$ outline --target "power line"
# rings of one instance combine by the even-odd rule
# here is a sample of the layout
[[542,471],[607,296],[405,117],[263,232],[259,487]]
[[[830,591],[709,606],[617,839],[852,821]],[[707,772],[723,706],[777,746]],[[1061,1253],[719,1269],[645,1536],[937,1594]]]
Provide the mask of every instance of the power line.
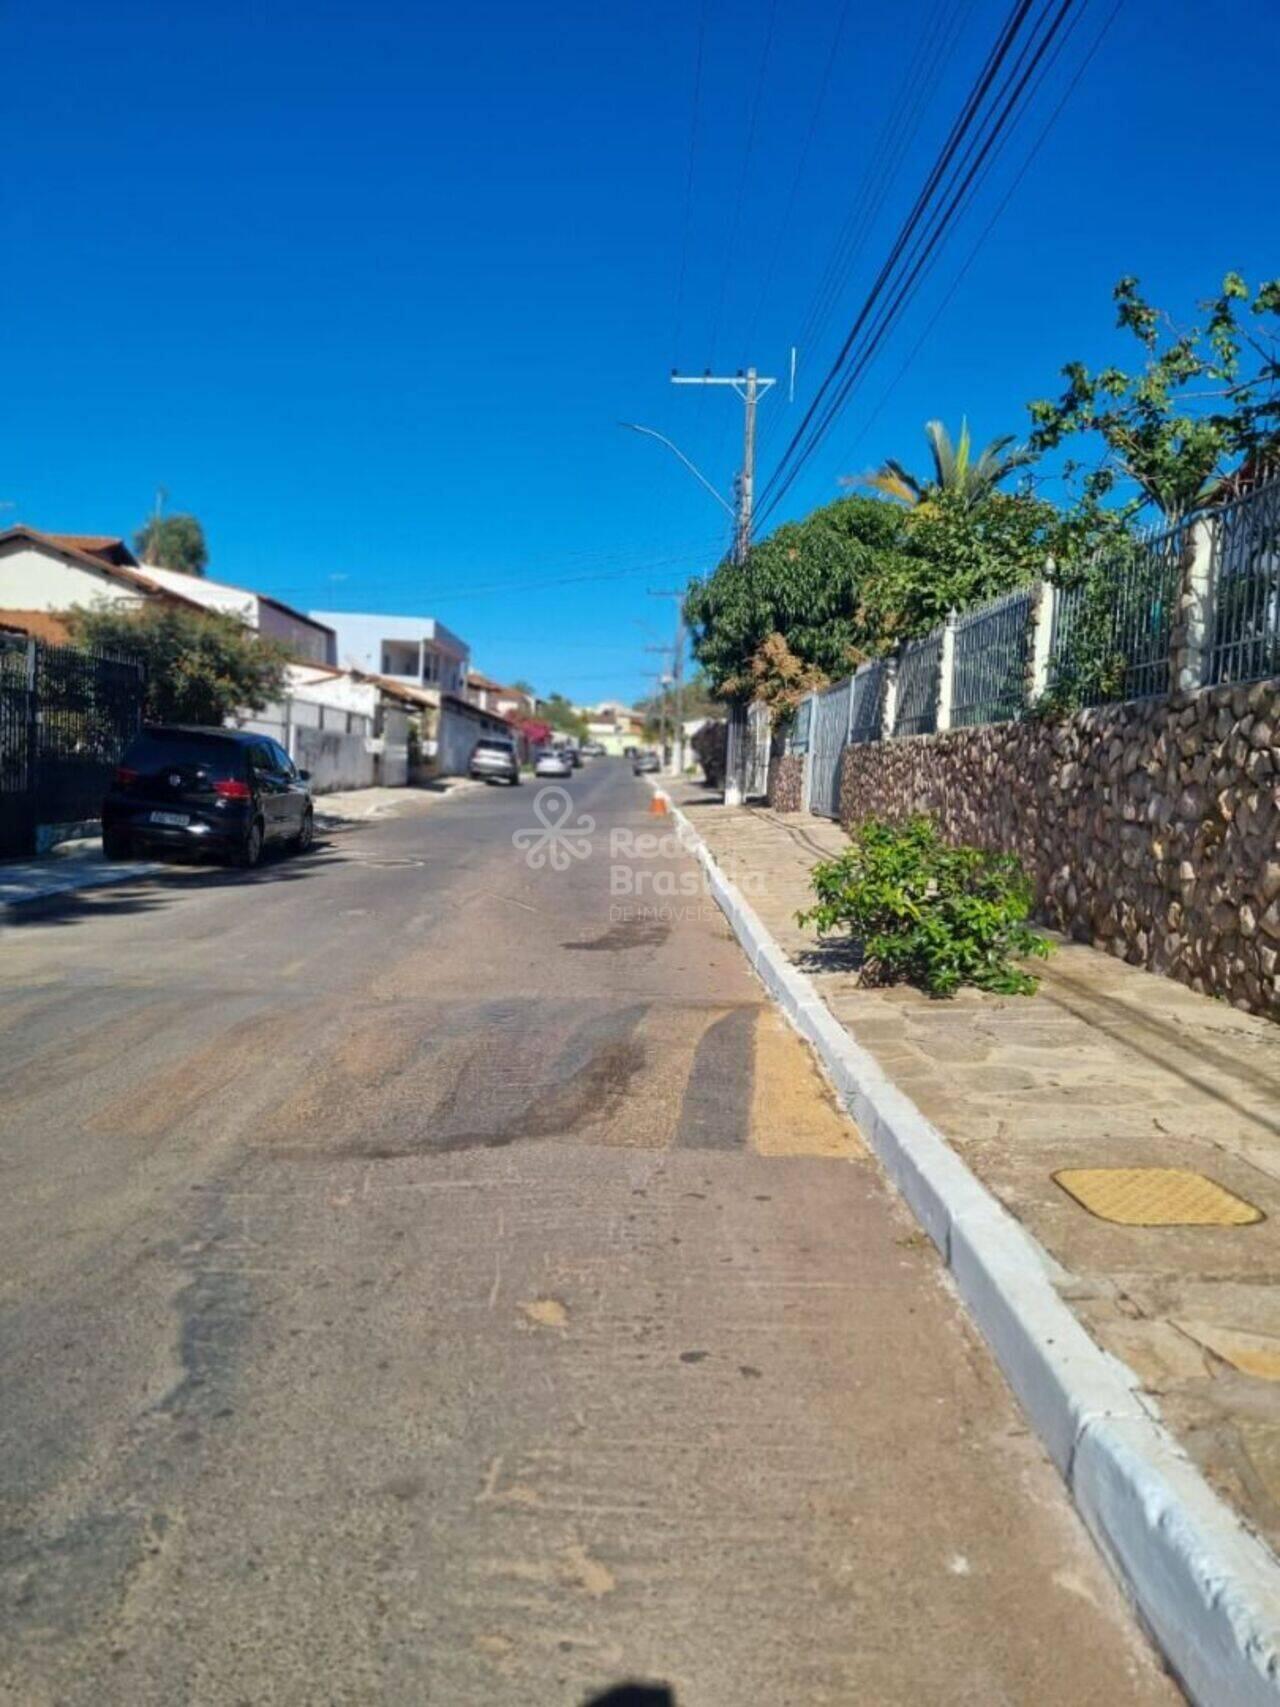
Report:
[[[1051,17],[1048,6],[1036,18],[991,107],[983,112],[982,103],[1009,53],[1030,8],[1031,0],[1019,0],[932,173],[844,344],[768,484],[766,514],[777,506],[842,410],[856,382],[882,346],[930,265],[945,243],[972,186],[1016,120],[1021,99],[1076,0],[1063,0]],[[819,418],[814,420],[828,389],[837,388]],[[935,202],[935,191],[945,178],[945,187]],[[957,165],[951,164],[968,138]]]
[[804,349],[819,342],[838,300],[843,283],[856,264],[908,150],[914,141],[948,55],[973,4],[949,6],[948,0],[938,0],[925,26],[916,55],[908,67],[863,174],[859,190],[830,255],[814,299],[795,341]]
[[722,320],[730,274],[737,263],[737,250],[748,180],[758,126],[759,112],[775,30],[778,0],[771,0],[763,45],[751,107],[734,212],[727,249],[727,263],[722,274],[720,291],[708,346],[710,366],[715,366],[720,325]]
[[918,339],[871,413],[865,420],[850,448],[855,448],[881,415],[890,397],[909,369],[956,293],[981,249],[1013,198],[1044,143],[1084,75],[1123,6],[1124,0],[1116,1],[1099,29],[1058,102],[1030,148],[1021,165]]
[[[858,190],[830,252],[813,299],[794,343],[802,351],[819,350],[845,285],[857,265],[907,153],[914,142],[946,61],[953,53],[975,0],[938,0],[920,36],[920,44],[906,70],[861,177]],[[781,418],[775,411],[762,432],[762,449],[771,446]],[[905,114],[899,111],[907,103]]]
[[808,125],[782,214],[777,223],[775,242],[763,274],[760,294],[745,338],[745,347],[752,347],[759,319],[770,290],[807,162],[814,141],[849,15],[851,0],[843,0],[811,111]]
[[[498,596],[510,593],[542,590],[546,588],[623,580],[651,573],[655,570],[686,562],[690,557],[722,551],[723,539],[718,535],[685,550],[633,563],[624,568],[536,580],[505,581],[460,591],[419,594],[413,602],[421,604],[429,600],[433,606],[476,597]],[[278,587],[263,596],[308,596],[310,589]],[[412,610],[403,610],[400,614],[415,615]],[[338,607],[325,607],[341,614]]]
[[698,139],[701,92],[706,29],[709,0],[703,0],[700,16],[695,61],[688,165],[686,178],[681,251],[677,283],[673,336],[673,365],[678,362],[691,231],[693,193]]
[[1031,4],[1031,0],[1019,0],[1006,20],[975,85],[971,90],[913,207],[867,296],[850,332],[795,432],[765,490],[765,496],[778,478],[787,460],[794,452],[818,409],[827,390],[834,382],[910,237],[924,215],[936,189],[971,123]]

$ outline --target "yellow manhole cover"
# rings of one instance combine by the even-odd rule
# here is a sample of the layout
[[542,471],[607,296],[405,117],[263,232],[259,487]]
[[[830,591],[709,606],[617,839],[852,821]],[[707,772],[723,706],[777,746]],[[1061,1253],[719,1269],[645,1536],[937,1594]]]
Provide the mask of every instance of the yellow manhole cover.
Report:
[[1104,1168],[1060,1170],[1052,1175],[1055,1182],[1092,1214],[1110,1222],[1139,1226],[1200,1225],[1239,1226],[1263,1221],[1263,1212],[1207,1177],[1190,1169],[1152,1167],[1148,1168]]

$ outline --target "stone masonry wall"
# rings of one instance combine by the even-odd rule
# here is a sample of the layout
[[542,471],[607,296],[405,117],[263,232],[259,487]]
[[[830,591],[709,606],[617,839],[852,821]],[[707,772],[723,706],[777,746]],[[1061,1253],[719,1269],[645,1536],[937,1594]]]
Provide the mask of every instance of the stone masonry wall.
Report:
[[770,760],[767,798],[769,806],[778,812],[797,812],[801,809],[804,774],[804,758],[802,754],[784,753],[775,753]]
[[1253,1011],[1280,1017],[1280,680],[1092,709],[1065,720],[1003,724],[847,748],[841,765],[841,821],[847,828],[872,815],[893,819],[924,810],[939,819],[947,838],[1018,853],[1035,882],[1046,921],[1127,960]]

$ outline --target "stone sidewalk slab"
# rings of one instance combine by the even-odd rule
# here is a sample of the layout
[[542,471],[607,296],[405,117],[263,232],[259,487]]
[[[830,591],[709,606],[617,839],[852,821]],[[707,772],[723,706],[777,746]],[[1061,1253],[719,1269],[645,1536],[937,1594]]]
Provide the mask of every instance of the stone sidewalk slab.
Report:
[[[1079,944],[1059,943],[1035,998],[1002,998],[969,991],[942,1002],[908,989],[863,989],[842,941],[821,942],[795,924],[795,911],[811,902],[808,869],[848,844],[840,828],[827,820],[754,808],[727,808],[697,787],[674,785],[671,794],[717,864],[749,896],[750,908],[866,1060],[944,1137],[986,1189],[1048,1252],[1054,1286],[1099,1347],[1122,1362],[1144,1404],[1167,1425],[1209,1483],[1265,1542],[1280,1546],[1280,1197],[1280,1035],[1275,1026]],[[1262,1210],[1265,1219],[1251,1226],[1135,1227],[1097,1220],[1053,1181],[1059,1169],[1146,1166],[1197,1169]]]

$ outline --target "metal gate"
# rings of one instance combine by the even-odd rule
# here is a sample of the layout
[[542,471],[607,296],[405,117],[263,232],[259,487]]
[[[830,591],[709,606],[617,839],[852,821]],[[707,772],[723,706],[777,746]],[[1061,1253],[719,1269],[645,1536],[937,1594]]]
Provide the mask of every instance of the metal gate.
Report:
[[95,819],[112,770],[141,723],[146,673],[139,662],[98,656],[72,647],[47,646],[20,636],[0,635],[0,853],[8,855],[35,852],[38,827]]
[[19,637],[0,634],[0,857],[12,857],[30,852],[34,846],[35,828],[34,759],[35,755],[35,644]]
[[853,692],[853,678],[849,677],[814,695],[809,766],[809,808],[812,812],[834,818],[839,816],[841,756],[848,741]]

